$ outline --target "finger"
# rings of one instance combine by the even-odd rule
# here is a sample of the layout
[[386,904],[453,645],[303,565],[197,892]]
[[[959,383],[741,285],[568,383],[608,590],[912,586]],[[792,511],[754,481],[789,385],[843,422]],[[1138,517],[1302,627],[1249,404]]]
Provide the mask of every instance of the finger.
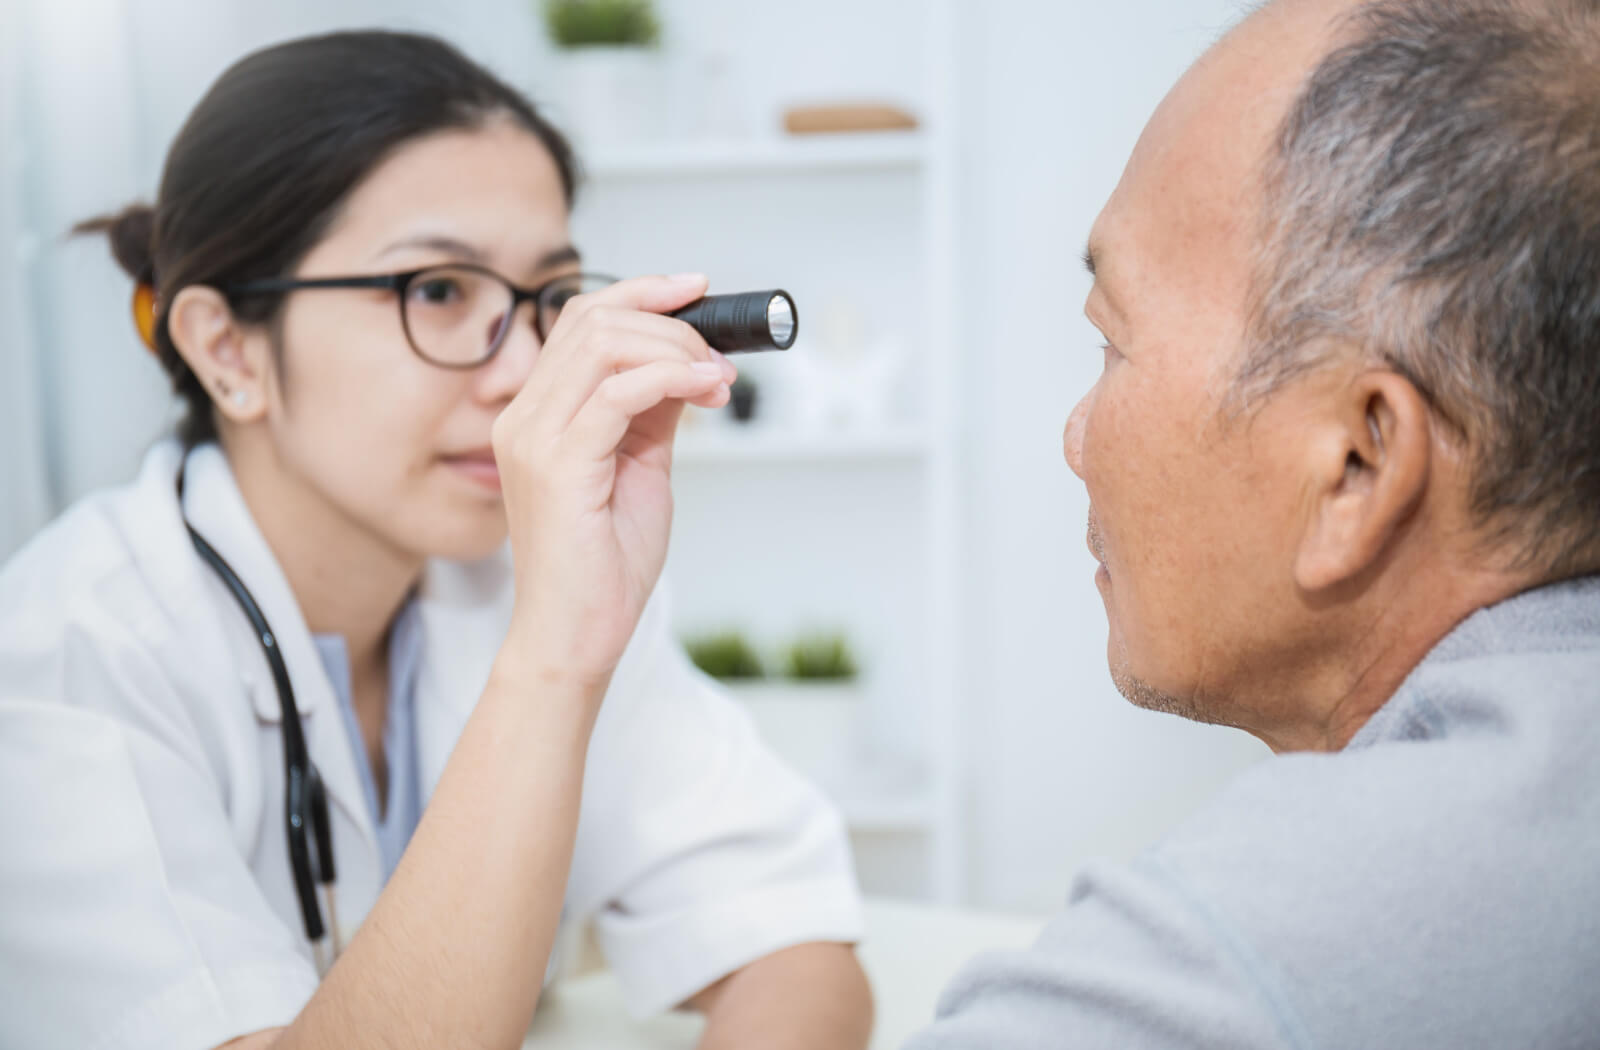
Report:
[[566,329],[579,325],[592,310],[610,308],[664,315],[704,296],[709,280],[702,274],[684,274],[671,277],[651,276],[623,280],[592,293],[576,296],[564,306],[546,341],[546,347],[560,354]]
[[664,361],[675,361],[685,365],[695,363],[695,356],[677,340],[621,327],[602,326],[592,333],[571,335],[570,340],[582,340],[582,352],[572,356],[565,368],[542,359],[536,363],[533,373],[502,414],[518,421],[517,427],[532,426],[548,434],[557,434],[568,425],[605,379],[618,372]]
[[727,405],[731,399],[731,392],[725,382],[723,385],[703,397],[687,399],[688,403],[704,409],[718,409]]
[[614,375],[603,382],[573,420],[566,433],[575,450],[585,458],[599,459],[612,455],[626,436],[635,418],[669,399],[688,400],[721,396],[723,386],[720,371],[709,369],[706,363],[685,364],[680,362],[662,361]]
[[596,313],[592,316],[598,328],[585,334],[582,352],[574,354],[565,363],[551,366],[544,378],[545,389],[538,394],[538,412],[548,425],[564,426],[572,420],[601,385],[615,375],[662,362],[674,362],[684,365],[700,363],[711,364],[723,382],[731,382],[736,373],[688,326],[670,319],[632,312],[616,315]]
[[663,352],[677,347],[675,356],[685,361],[710,360],[721,365],[725,380],[731,384],[739,372],[723,355],[711,348],[692,326],[673,318],[612,306],[590,306],[579,320],[568,326],[558,342],[553,338],[518,395],[519,411],[537,412],[540,417],[561,426],[570,421],[601,381],[611,374],[664,358]]

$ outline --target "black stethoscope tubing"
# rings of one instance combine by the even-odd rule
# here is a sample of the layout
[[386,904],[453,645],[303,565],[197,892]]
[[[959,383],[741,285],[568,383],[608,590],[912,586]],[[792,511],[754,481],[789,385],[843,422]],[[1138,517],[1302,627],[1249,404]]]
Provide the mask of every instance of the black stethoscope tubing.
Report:
[[285,813],[289,860],[306,936],[314,946],[319,945],[327,932],[317,899],[316,884],[332,889],[336,879],[326,789],[309,755],[292,684],[273,630],[245,584],[222,557],[189,522],[182,509],[184,473],[181,467],[177,479],[179,514],[196,551],[225,584],[250,623],[271,671],[279,703],[286,780]]

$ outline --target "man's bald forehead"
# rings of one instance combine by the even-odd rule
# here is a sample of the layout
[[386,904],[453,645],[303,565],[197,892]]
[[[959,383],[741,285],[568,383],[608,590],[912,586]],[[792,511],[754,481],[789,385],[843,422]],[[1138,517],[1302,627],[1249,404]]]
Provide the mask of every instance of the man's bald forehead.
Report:
[[1131,301],[1135,270],[1154,294],[1213,300],[1242,297],[1249,282],[1249,263],[1259,238],[1263,166],[1282,120],[1292,106],[1307,75],[1332,46],[1334,21],[1353,7],[1349,0],[1280,0],[1253,13],[1221,39],[1190,68],[1160,104],[1141,135],[1118,186],[1090,237],[1109,294],[1125,291]]

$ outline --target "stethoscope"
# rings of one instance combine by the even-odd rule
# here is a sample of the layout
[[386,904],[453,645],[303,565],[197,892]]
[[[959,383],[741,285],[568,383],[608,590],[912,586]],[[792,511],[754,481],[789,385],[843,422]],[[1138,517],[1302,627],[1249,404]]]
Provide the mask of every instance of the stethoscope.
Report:
[[[342,951],[336,911],[336,878],[326,789],[309,755],[291,681],[273,631],[245,584],[216,550],[192,527],[183,511],[184,468],[180,467],[177,478],[180,517],[197,552],[229,589],[251,625],[270,668],[279,700],[286,781],[285,804],[288,854],[306,936],[311,943],[319,975],[325,973]],[[316,891],[320,884],[326,897],[331,929],[325,926]],[[325,938],[331,941],[331,955],[327,955]]]

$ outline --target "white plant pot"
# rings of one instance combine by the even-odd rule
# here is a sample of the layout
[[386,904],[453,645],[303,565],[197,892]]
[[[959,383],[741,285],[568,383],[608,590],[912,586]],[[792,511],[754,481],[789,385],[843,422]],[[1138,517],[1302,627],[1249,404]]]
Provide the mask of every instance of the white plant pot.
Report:
[[818,682],[780,680],[746,683],[728,683],[731,690],[751,714],[762,737],[769,747],[801,774],[820,783],[834,782],[845,772],[856,747],[860,696],[856,682]]
[[565,49],[557,53],[556,67],[559,79],[557,91],[566,119],[566,128],[582,146],[611,145],[661,138],[666,115],[663,103],[665,80],[661,58],[655,49],[630,46],[588,46]]

